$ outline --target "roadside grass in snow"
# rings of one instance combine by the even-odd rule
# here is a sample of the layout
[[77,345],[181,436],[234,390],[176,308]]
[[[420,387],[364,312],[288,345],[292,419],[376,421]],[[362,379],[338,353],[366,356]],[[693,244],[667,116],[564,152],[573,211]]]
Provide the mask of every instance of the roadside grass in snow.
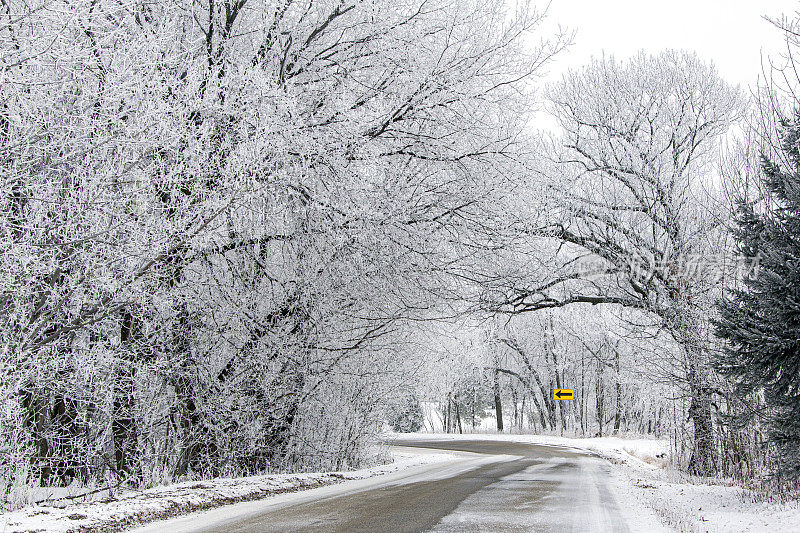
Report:
[[796,481],[792,482],[767,477],[753,482],[746,488],[750,489],[743,494],[743,501],[751,503],[766,503],[785,504],[800,501],[800,482]]

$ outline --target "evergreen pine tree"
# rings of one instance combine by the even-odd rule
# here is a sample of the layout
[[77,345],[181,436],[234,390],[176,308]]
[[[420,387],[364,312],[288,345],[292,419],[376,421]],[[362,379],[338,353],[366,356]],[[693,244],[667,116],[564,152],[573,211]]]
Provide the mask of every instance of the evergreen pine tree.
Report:
[[762,155],[759,179],[766,193],[756,205],[743,200],[739,202],[734,232],[739,253],[751,261],[758,261],[758,268],[754,275],[745,278],[741,289],[733,291],[731,297],[720,302],[721,317],[716,324],[717,334],[728,341],[726,349],[719,355],[715,365],[722,374],[735,379],[740,393],[744,396],[763,389],[768,408],[765,414],[771,440],[777,447],[780,473],[795,478],[800,477],[800,145],[800,114],[795,113],[794,119],[781,121],[778,158]]

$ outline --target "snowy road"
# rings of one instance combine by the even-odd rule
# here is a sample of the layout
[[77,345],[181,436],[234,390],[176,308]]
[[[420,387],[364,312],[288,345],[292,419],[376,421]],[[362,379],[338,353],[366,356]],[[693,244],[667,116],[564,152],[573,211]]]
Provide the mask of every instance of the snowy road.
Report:
[[633,531],[643,530],[617,502],[612,485],[608,484],[610,464],[590,454],[559,447],[482,440],[432,441],[394,441],[398,445],[458,452],[454,461],[422,466],[378,477],[273,497],[264,500],[233,505],[150,525],[136,531],[140,533],[161,531],[182,532],[277,532],[300,531],[340,532],[459,531],[540,531],[544,532]]

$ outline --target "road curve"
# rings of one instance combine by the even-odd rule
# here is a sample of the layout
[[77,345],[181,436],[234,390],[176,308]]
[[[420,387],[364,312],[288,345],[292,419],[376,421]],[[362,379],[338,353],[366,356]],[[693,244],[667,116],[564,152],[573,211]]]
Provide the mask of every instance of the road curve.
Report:
[[153,524],[137,531],[142,533],[160,531],[204,533],[211,532],[230,532],[253,533],[306,531],[311,532],[497,532],[518,531],[565,532],[574,531],[627,532],[629,528],[606,481],[610,465],[602,459],[568,448],[484,440],[396,440],[393,445],[460,452],[456,461],[374,478],[241,504]]

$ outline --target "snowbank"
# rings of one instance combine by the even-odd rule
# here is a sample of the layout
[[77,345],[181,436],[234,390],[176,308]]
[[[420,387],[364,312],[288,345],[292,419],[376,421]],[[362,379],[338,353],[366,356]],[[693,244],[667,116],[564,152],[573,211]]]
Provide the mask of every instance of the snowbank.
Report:
[[664,523],[680,531],[704,533],[743,532],[800,532],[800,502],[778,503],[759,502],[750,492],[725,480],[693,478],[673,469],[645,469],[626,464],[624,469],[628,475],[632,489],[637,498],[655,511]]
[[283,474],[187,482],[124,494],[112,500],[74,504],[62,508],[46,506],[33,506],[0,515],[0,533],[31,533],[35,532],[82,533],[118,531],[148,522],[233,503],[255,500],[278,494],[334,484],[348,480],[363,479],[419,465],[451,460],[454,455],[443,453],[393,451],[394,462],[356,471],[294,474]]

